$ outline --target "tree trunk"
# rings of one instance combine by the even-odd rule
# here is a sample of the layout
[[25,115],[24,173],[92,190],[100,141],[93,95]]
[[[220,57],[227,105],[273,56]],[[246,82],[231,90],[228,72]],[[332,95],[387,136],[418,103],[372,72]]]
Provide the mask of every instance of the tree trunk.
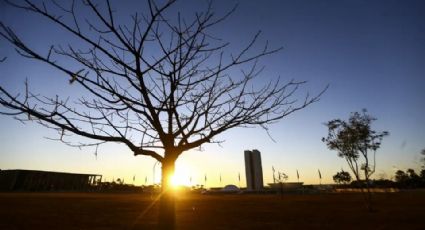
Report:
[[159,220],[158,224],[160,229],[175,229],[175,194],[172,188],[171,181],[171,177],[174,173],[175,167],[175,159],[167,159],[165,158],[162,163],[162,179],[161,188],[162,190],[160,200]]
[[372,200],[372,195],[369,183],[370,181],[368,175],[365,179],[366,185],[366,192],[367,190],[366,198],[366,202],[368,211],[371,212],[373,211]]

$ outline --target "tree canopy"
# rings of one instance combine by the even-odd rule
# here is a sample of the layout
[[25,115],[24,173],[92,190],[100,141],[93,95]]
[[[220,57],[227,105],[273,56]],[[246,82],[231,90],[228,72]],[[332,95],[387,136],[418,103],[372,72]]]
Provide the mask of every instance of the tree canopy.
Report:
[[[42,52],[32,47],[21,38],[18,32],[3,22],[0,23],[0,36],[14,46],[19,54],[26,58],[34,59],[63,73],[60,77],[67,77],[71,86],[78,85],[90,96],[82,96],[74,102],[60,96],[46,97],[30,90],[30,86],[26,84],[25,91],[14,95],[10,90],[0,85],[0,103],[3,107],[2,114],[11,115],[22,121],[33,121],[57,131],[59,140],[71,145],[77,145],[67,141],[67,134],[74,134],[93,140],[77,146],[96,146],[108,142],[124,143],[137,155],[148,155],[161,162],[169,158],[172,162],[184,151],[199,147],[203,144],[217,142],[216,136],[227,130],[238,127],[260,126],[267,129],[268,125],[319,100],[323,91],[312,97],[307,93],[304,99],[298,100],[293,96],[306,82],[291,80],[284,83],[279,77],[273,82],[266,82],[260,86],[253,80],[260,77],[263,69],[258,60],[276,52],[282,48],[270,48],[267,42],[259,44],[260,32],[256,33],[241,50],[235,53],[226,52],[229,45],[212,33],[211,29],[229,16],[235,9],[230,9],[226,15],[218,16],[213,12],[212,1],[207,5],[204,11],[195,13],[189,20],[178,14],[176,19],[167,18],[167,12],[173,11],[174,0],[167,1],[161,5],[154,1],[148,0],[146,4],[147,12],[133,14],[127,24],[119,24],[113,7],[108,0],[103,4],[98,4],[90,0],[66,2],[36,2],[25,0],[21,2],[9,2],[10,5],[41,17],[79,41],[78,46],[70,44],[52,44],[49,49]],[[82,13],[83,9],[92,15],[86,18]]]
[[350,173],[342,170],[341,171],[336,173],[333,177],[334,182],[338,184],[346,184],[350,183],[352,179],[350,174],[348,174]]
[[[371,129],[371,123],[377,119],[369,115],[365,109],[361,113],[357,112],[352,113],[347,121],[336,119],[330,121],[326,123],[328,130],[328,136],[322,138],[330,150],[335,150],[338,152],[338,156],[346,160],[350,168],[356,177],[357,180],[360,180],[361,171],[363,171],[364,178],[367,180],[375,171],[376,165],[375,159],[376,151],[381,145],[382,139],[390,133],[386,131],[380,132]],[[372,151],[372,156],[370,156],[370,151]]]

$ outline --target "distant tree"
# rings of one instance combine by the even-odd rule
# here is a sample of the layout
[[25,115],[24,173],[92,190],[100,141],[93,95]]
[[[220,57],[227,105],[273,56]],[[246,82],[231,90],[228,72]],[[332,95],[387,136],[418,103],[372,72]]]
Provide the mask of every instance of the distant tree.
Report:
[[278,172],[278,176],[277,181],[279,183],[283,183],[287,181],[289,177],[288,175],[283,172]]
[[334,182],[338,184],[346,184],[350,183],[352,179],[350,174],[348,174],[350,173],[342,170],[340,171],[342,172],[337,172],[333,177]]
[[382,179],[373,180],[373,185],[380,188],[394,188],[395,184],[395,182],[391,180],[380,178]]
[[421,160],[422,164],[420,173],[419,174],[419,182],[420,180],[419,185],[421,187],[425,187],[425,148],[423,149],[422,149],[420,153],[422,156],[421,155]]
[[412,169],[408,169],[407,172],[407,173],[409,177],[409,183],[410,187],[415,188],[417,188],[421,186],[421,179],[419,175],[415,172],[416,171]]
[[383,137],[389,135],[388,131],[379,132],[372,130],[371,125],[375,118],[367,114],[367,110],[363,109],[361,113],[357,112],[352,113],[347,121],[339,119],[335,119],[325,123],[328,128],[328,136],[321,139],[325,143],[330,150],[335,150],[338,152],[338,156],[346,160],[358,183],[362,184],[366,187],[367,195],[365,195],[366,204],[368,209],[371,210],[371,206],[370,177],[375,171],[376,165],[376,151],[380,147]]
[[421,187],[425,187],[425,169],[422,169],[420,172],[420,178],[421,184],[420,182],[421,186]]
[[[218,143],[217,136],[236,127],[261,127],[267,130],[267,126],[319,100],[320,96],[324,91],[312,97],[308,94],[299,101],[295,98],[305,81],[293,81],[283,82],[278,78],[274,81],[267,82],[262,78],[256,82],[263,69],[258,60],[281,49],[271,49],[267,43],[259,46],[260,31],[238,51],[229,54],[229,45],[212,32],[212,28],[227,18],[235,9],[220,17],[212,11],[211,0],[203,12],[197,12],[186,18],[171,9],[176,0],[160,1],[146,0],[146,14],[133,14],[127,24],[120,24],[126,19],[117,17],[116,12],[109,1],[98,3],[91,0],[71,1],[26,1],[6,1],[23,12],[36,14],[59,29],[51,33],[65,33],[71,39],[59,42],[43,51],[40,46],[25,42],[34,38],[23,39],[12,28],[0,22],[0,37],[13,46],[20,55],[55,69],[63,75],[56,76],[68,79],[70,84],[62,86],[85,90],[75,103],[64,96],[45,97],[29,90],[29,85],[25,84],[25,90],[18,95],[0,85],[0,103],[3,107],[1,114],[14,116],[21,121],[32,121],[57,131],[59,140],[74,147],[97,146],[106,143],[118,143],[126,145],[135,155],[149,156],[162,163],[162,194],[160,204],[160,219],[168,228],[174,224],[174,195],[170,192],[171,180],[177,158],[183,153],[209,143]],[[68,141],[69,134],[74,134],[91,140],[82,144]],[[176,15],[175,20],[170,20],[170,15]],[[17,61],[16,68],[23,68]]]
[[405,172],[399,169],[395,174],[395,180],[399,187],[406,188],[417,188],[423,186],[424,184],[423,176],[425,176],[425,170],[422,170],[420,174],[422,175],[418,175],[413,169],[409,169]]
[[408,178],[415,178],[419,177],[415,171],[414,169],[408,168],[410,169],[406,169],[408,170],[406,171],[408,176],[410,177]]
[[395,177],[394,178],[396,182],[402,184],[406,184],[409,178],[409,177],[405,172],[401,170],[397,170],[395,174]]
[[425,169],[422,169],[420,173],[420,177],[424,179],[425,179]]
[[278,171],[278,177],[273,180],[279,184],[280,192],[280,194],[283,195],[284,189],[284,183],[288,180],[289,176],[286,173]]

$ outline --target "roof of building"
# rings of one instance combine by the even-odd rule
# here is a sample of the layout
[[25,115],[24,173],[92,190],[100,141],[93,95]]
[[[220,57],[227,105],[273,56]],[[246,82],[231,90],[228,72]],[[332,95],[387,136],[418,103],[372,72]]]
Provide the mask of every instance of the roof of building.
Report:
[[61,172],[51,171],[35,170],[19,169],[15,169],[1,170],[0,168],[0,173],[5,172],[30,172],[47,173],[65,174],[72,175],[76,175],[93,176],[103,176],[100,174],[89,174],[79,173]]

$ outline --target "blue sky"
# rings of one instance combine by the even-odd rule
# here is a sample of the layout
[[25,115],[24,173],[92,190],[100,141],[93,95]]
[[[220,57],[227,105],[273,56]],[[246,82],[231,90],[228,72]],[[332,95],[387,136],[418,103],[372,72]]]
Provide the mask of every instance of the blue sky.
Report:
[[[260,128],[232,130],[218,137],[225,141],[221,146],[205,144],[203,151],[191,151],[183,154],[177,163],[177,171],[185,178],[193,177],[193,183],[203,183],[204,174],[208,174],[210,186],[218,185],[219,173],[223,175],[223,183],[238,184],[237,176],[240,171],[242,178],[241,185],[244,185],[243,150],[258,148],[262,153],[265,182],[271,182],[271,167],[287,173],[290,181],[296,181],[296,169],[300,171],[301,181],[308,183],[318,183],[317,169],[321,169],[324,183],[332,181],[332,175],[342,168],[349,170],[344,161],[321,142],[321,137],[326,136],[327,131],[323,123],[334,118],[348,118],[350,112],[366,109],[378,119],[372,126],[377,130],[387,130],[391,135],[383,140],[382,148],[377,151],[377,171],[375,175],[391,178],[395,168],[406,169],[410,167],[419,170],[419,151],[425,147],[425,23],[425,2],[419,1],[276,1],[240,1],[236,12],[226,21],[214,28],[213,32],[226,41],[232,42],[229,51],[236,50],[248,41],[258,30],[262,30],[262,41],[268,40],[275,47],[285,47],[281,52],[265,58],[260,62],[267,67],[257,84],[278,78],[308,80],[305,91],[315,94],[329,84],[329,88],[320,101],[270,126],[270,133],[276,143]],[[97,160],[92,149],[76,149],[42,138],[46,136],[55,137],[53,132],[35,124],[22,124],[6,116],[0,116],[0,169],[19,168],[98,173],[109,179],[123,177],[128,181],[136,174],[136,183],[142,184],[146,175],[151,182],[154,161],[146,157],[135,157],[124,146],[111,144],[100,147]],[[16,92],[24,89],[23,82],[27,77],[34,91],[50,94],[61,93],[72,95],[79,93],[55,72],[39,63],[19,57],[4,40],[0,39],[0,57],[7,56],[7,60],[0,64],[0,85]],[[16,29],[28,43],[41,50],[52,42],[73,40],[39,18],[6,6],[0,3],[0,20]],[[136,9],[143,8],[133,2],[112,2],[124,21]],[[204,7],[203,1],[189,1],[181,0],[171,10],[180,10],[183,14]],[[237,1],[214,1],[214,9],[219,14],[231,8]]]

